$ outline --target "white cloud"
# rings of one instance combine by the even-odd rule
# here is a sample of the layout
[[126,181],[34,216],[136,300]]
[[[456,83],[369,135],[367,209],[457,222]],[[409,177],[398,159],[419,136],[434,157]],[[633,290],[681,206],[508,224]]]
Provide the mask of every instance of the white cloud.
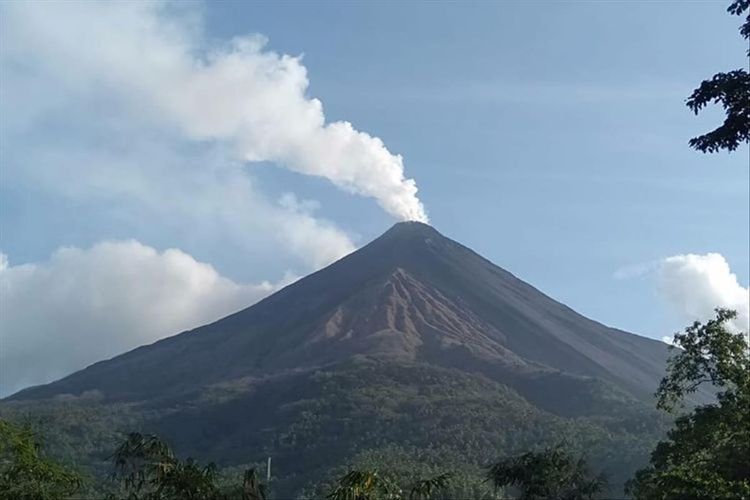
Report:
[[613,277],[618,280],[626,280],[645,276],[653,272],[659,268],[660,262],[658,261],[650,261],[652,262],[641,263],[625,266],[618,269],[613,273]]
[[[355,250],[351,238],[332,222],[319,217],[308,200],[303,208],[276,201],[263,194],[235,146],[239,136],[222,138],[220,121],[258,119],[260,128],[248,129],[245,138],[269,128],[272,117],[253,114],[253,103],[259,100],[259,112],[268,104],[275,87],[267,80],[291,78],[281,68],[288,58],[258,51],[254,58],[267,60],[269,67],[265,72],[250,64],[236,68],[246,77],[247,93],[236,87],[233,99],[242,99],[248,115],[227,115],[219,109],[235,110],[226,89],[212,87],[216,94],[192,95],[183,104],[171,102],[199,79],[214,83],[213,68],[221,60],[196,55],[203,43],[197,29],[196,13],[180,4],[115,2],[106,4],[71,3],[66,7],[34,3],[0,4],[0,142],[6,145],[3,154],[3,181],[24,190],[43,190],[93,206],[98,214],[106,213],[114,226],[125,220],[133,229],[161,227],[189,236],[188,241],[220,242],[248,255],[272,255],[273,260],[296,258],[307,269],[317,269]],[[191,113],[196,123],[185,121],[184,115]],[[296,120],[292,115],[278,118]]]
[[[197,141],[212,141],[228,145],[238,159],[251,162],[269,161],[299,173],[323,177],[344,190],[374,198],[389,213],[401,219],[427,220],[424,209],[416,195],[417,189],[414,180],[405,178],[402,158],[389,152],[380,139],[354,129],[350,123],[342,121],[326,123],[321,102],[306,95],[308,84],[307,72],[300,58],[277,54],[265,49],[266,40],[259,36],[237,38],[222,47],[210,47],[199,31],[200,19],[196,12],[179,5],[154,2],[91,2],[49,3],[19,2],[3,4],[3,64],[10,69],[33,67],[38,75],[79,94],[96,95],[102,93],[115,94],[140,118],[162,123]],[[17,113],[27,119],[33,111]]]
[[[37,148],[16,143],[4,159],[6,179],[10,177],[73,199],[94,203],[99,212],[113,211],[112,224],[118,224],[123,217],[133,225],[171,229],[186,227],[196,239],[239,245],[241,252],[245,247],[253,253],[274,252],[277,260],[291,255],[299,259],[305,268],[317,269],[334,261],[353,251],[356,247],[348,235],[333,223],[316,216],[317,202],[306,200],[298,205],[271,200],[256,188],[255,183],[242,166],[213,151],[185,151],[164,146],[166,139],[149,129],[140,134],[129,135],[127,150],[105,143],[85,148],[75,143],[52,144]],[[152,133],[156,137],[143,137]]]
[[674,338],[673,334],[669,336],[662,336],[661,340],[666,344],[671,345],[675,345]]
[[[351,252],[356,247],[345,231],[318,215],[319,203],[289,194],[265,194],[251,171],[263,160],[298,173],[326,178],[339,188],[375,199],[387,212],[401,219],[426,219],[414,182],[404,176],[402,157],[390,153],[379,139],[358,131],[346,122],[326,123],[320,101],[307,97],[307,72],[300,59],[267,51],[264,39],[253,35],[219,46],[203,37],[200,8],[194,4],[150,2],[71,2],[63,4],[35,2],[0,3],[0,140],[3,144],[3,182],[23,194],[42,192],[74,200],[83,210],[73,223],[86,226],[88,211],[100,218],[98,228],[121,228],[153,234],[163,230],[191,247],[239,247],[250,271],[261,262],[298,259],[308,268],[319,268]],[[272,291],[276,284],[241,285],[219,275],[214,269],[175,249],[160,253],[133,241],[101,244],[89,249],[62,248],[46,263],[13,266],[0,254],[2,362],[0,392],[56,378],[94,361],[224,315]],[[85,236],[97,238],[96,229]]]
[[0,253],[0,326],[0,397],[26,386],[48,382],[89,365],[136,347],[212,321],[250,305],[293,280],[293,276],[286,276],[278,283],[239,284],[222,276],[212,267],[177,249],[169,249],[162,252],[133,240],[116,242],[102,242],[88,249],[68,247],[57,250],[47,262],[14,266]]
[[657,270],[657,274],[660,293],[685,323],[697,320],[704,321],[714,316],[714,308],[723,307],[736,310],[738,314],[733,326],[747,332],[750,324],[750,290],[739,283],[736,275],[731,272],[729,264],[721,254],[709,253],[704,255],[693,254],[677,255],[663,259]]

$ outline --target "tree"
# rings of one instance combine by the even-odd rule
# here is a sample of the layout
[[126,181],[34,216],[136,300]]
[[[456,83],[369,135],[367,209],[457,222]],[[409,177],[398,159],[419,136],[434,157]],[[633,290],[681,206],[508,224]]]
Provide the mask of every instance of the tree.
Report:
[[139,494],[147,498],[163,483],[165,478],[174,468],[176,464],[176,459],[170,447],[156,436],[137,433],[130,433],[110,458],[113,466],[112,478],[119,482],[125,491],[134,498],[139,498]]
[[57,463],[42,456],[39,445],[36,441],[30,428],[17,426],[6,420],[0,419],[0,500],[54,500],[68,497],[78,491],[82,483],[81,475],[64,467]]
[[694,392],[702,385],[709,384],[719,390],[715,403],[701,406],[677,418],[665,441],[660,442],[652,453],[650,466],[637,472],[635,476],[626,486],[626,491],[639,499],[742,498],[750,498],[750,347],[745,333],[732,331],[729,323],[737,313],[725,309],[717,309],[715,318],[704,324],[696,322],[674,338],[678,351],[669,361],[667,372],[657,392],[657,407],[672,412],[683,407],[685,397]]
[[[403,489],[390,478],[375,471],[365,470],[352,470],[337,480],[336,487],[325,497],[331,500],[400,500],[404,498]],[[446,472],[430,478],[416,480],[409,490],[408,500],[428,500],[449,486],[452,476]]]
[[266,500],[266,487],[259,479],[254,468],[245,471],[242,487],[232,487],[232,493],[219,488],[217,468],[213,463],[203,466],[190,457],[184,461],[177,459],[169,445],[155,436],[131,432],[110,458],[114,467],[113,477],[120,485],[122,492],[127,500],[225,500],[238,497],[244,500]]
[[591,498],[605,487],[606,482],[603,476],[592,476],[584,459],[576,459],[564,450],[562,446],[559,445],[539,452],[528,452],[520,456],[505,458],[490,466],[486,477],[496,488],[515,487],[520,490],[519,499],[525,500],[540,499],[574,500]]
[[[750,142],[750,75],[744,68],[728,72],[715,74],[710,80],[704,80],[686,101],[687,106],[697,115],[701,109],[711,103],[720,104],[725,110],[726,118],[723,124],[714,130],[703,135],[690,139],[689,145],[693,148],[702,152],[716,152],[722,149],[733,151],[744,142]],[[735,0],[727,9],[730,14],[741,15],[750,8],[750,0]],[[740,35],[750,41],[750,15],[749,13],[740,29]],[[747,54],[750,58],[750,48]]]
[[110,495],[111,500],[122,496],[128,500],[227,500],[231,499],[252,500],[266,500],[267,490],[254,468],[245,471],[241,487],[235,484],[227,488],[220,487],[218,473],[215,464],[202,465],[192,458],[183,461],[177,458],[168,444],[156,436],[133,432],[127,436],[110,458],[113,468],[112,478],[119,483],[121,495]]
[[336,486],[327,496],[330,500],[364,500],[397,499],[401,498],[402,490],[393,481],[386,477],[381,475],[377,471],[359,470],[351,470],[339,479]]
[[250,468],[244,472],[241,496],[242,500],[266,500],[267,496],[267,489],[266,484],[262,483],[255,469],[256,468]]
[[737,317],[737,312],[719,307],[716,311],[716,317],[703,324],[697,321],[680,333],[674,335],[674,345],[670,348],[677,353],[668,361],[667,374],[663,379],[657,391],[657,407],[666,411],[674,411],[676,405],[684,403],[685,396],[693,393],[702,385],[707,383],[724,390],[719,395],[719,402],[723,397],[743,395],[747,396],[750,362],[746,333],[732,331],[728,324]]
[[410,489],[408,500],[428,500],[441,490],[445,490],[449,485],[451,481],[451,474],[447,473],[444,473],[431,478],[417,480],[417,481]]

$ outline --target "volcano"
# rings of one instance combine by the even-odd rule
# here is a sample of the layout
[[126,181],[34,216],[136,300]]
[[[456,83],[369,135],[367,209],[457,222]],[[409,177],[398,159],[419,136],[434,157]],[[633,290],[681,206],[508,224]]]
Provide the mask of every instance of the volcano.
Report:
[[663,420],[653,410],[653,394],[664,374],[669,351],[664,343],[606,326],[582,316],[426,224],[404,221],[352,254],[292,284],[252,306],[210,324],[162,340],[99,363],[50,384],[25,389],[0,404],[0,414],[47,414],[49,440],[67,453],[72,433],[92,443],[82,452],[94,470],[119,433],[129,430],[153,431],[168,438],[179,452],[228,466],[250,465],[273,455],[280,478],[276,486],[283,497],[297,497],[345,464],[448,464],[474,478],[481,477],[481,466],[501,454],[512,453],[565,440],[591,455],[617,486],[647,461],[648,453],[663,431]]
[[208,325],[160,341],[94,365],[54,383],[21,391],[15,398],[22,399],[98,391],[107,399],[125,400],[145,398],[189,390],[244,377],[264,377],[327,366],[357,357],[407,362],[421,362],[479,373],[515,386],[554,384],[557,378],[564,386],[592,379],[605,381],[637,398],[650,398],[664,373],[668,349],[663,343],[602,325],[580,315],[424,223],[403,221],[363,248],[246,309]]

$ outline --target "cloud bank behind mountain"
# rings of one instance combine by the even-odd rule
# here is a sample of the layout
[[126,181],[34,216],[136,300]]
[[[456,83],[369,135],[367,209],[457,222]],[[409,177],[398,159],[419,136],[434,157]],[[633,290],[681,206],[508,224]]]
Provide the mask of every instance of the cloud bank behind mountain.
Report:
[[240,284],[220,275],[211,265],[197,261],[191,256],[177,249],[160,251],[132,240],[99,243],[88,249],[69,247],[59,249],[46,262],[13,266],[6,255],[0,255],[0,397],[27,386],[49,382],[93,363],[174,334],[213,321],[252,304],[294,280],[295,276],[287,275],[279,283]]

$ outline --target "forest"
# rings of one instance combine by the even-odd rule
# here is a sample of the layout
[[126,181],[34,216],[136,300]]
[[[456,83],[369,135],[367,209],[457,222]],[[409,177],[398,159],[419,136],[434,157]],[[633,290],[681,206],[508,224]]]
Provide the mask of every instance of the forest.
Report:
[[[418,447],[419,436],[406,437],[395,413],[380,412],[385,421],[379,424],[364,414],[358,425],[316,421],[315,415],[327,415],[308,411],[308,420],[281,439],[304,449],[306,440],[314,440],[322,425],[339,425],[340,449],[333,445],[329,449],[341,457],[340,465],[324,470],[317,466],[315,457],[300,455],[290,478],[275,477],[270,463],[260,460],[243,468],[220,468],[215,464],[179,457],[167,442],[154,435],[133,432],[113,438],[114,445],[97,466],[83,473],[62,450],[83,450],[97,439],[89,433],[90,414],[83,410],[67,416],[66,440],[57,442],[53,454],[40,439],[40,420],[23,422],[20,414],[4,415],[0,425],[0,499],[26,499],[105,498],[118,499],[218,499],[327,498],[338,500],[458,498],[583,499],[627,495],[636,498],[748,498],[750,492],[750,375],[750,349],[745,332],[738,332],[729,325],[736,312],[717,308],[716,317],[704,323],[696,322],[675,336],[673,354],[656,395],[656,406],[674,421],[652,451],[649,465],[634,472],[619,493],[612,490],[611,477],[601,469],[601,460],[586,445],[585,434],[596,427],[566,428],[563,424],[528,442],[509,442],[498,449],[527,451],[493,456],[493,449],[479,450],[496,438],[479,434],[486,424],[481,413],[454,411],[453,425],[449,425],[449,414],[436,416],[435,425],[446,433],[439,439],[449,443],[448,434],[454,433],[455,443],[466,447],[461,454],[456,447]],[[389,426],[397,433],[390,436],[372,428],[382,446],[371,446],[347,455],[348,433],[367,434],[364,424]],[[695,407],[685,406],[685,398],[707,383],[716,389],[716,401]],[[516,416],[512,434],[525,425],[544,430],[518,403],[510,407],[505,417]],[[358,405],[368,400],[380,405],[392,400],[370,395],[334,403]],[[454,394],[464,393],[468,388],[453,380]],[[512,394],[497,394],[498,401],[513,401]],[[478,453],[480,460],[466,460],[467,453]],[[451,383],[446,379],[435,379],[438,386]],[[345,385],[341,394],[357,394]],[[553,445],[538,445],[556,439]],[[85,430],[76,437],[75,428]]]

